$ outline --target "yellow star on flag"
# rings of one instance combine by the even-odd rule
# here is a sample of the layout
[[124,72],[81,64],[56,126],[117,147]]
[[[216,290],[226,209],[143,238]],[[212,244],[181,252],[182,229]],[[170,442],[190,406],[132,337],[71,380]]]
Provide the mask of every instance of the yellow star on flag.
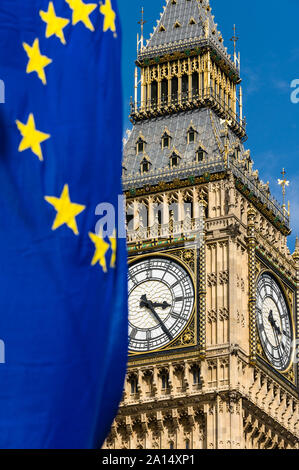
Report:
[[103,31],[105,32],[109,30],[110,29],[114,34],[116,31],[116,27],[115,22],[116,14],[114,10],[112,9],[111,0],[106,0],[105,5],[100,2],[101,3],[100,7],[100,11],[104,16],[104,22]]
[[94,256],[91,263],[93,267],[94,266],[98,263],[102,268],[105,273],[107,272],[106,255],[106,254],[110,247],[110,245],[106,242],[103,240],[102,230],[98,235],[93,233],[89,233],[89,236],[95,246],[95,251]]
[[46,196],[45,200],[54,207],[57,212],[57,214],[52,227],[53,231],[65,224],[73,231],[75,235],[78,235],[79,233],[76,220],[76,217],[86,209],[86,206],[74,203],[71,202],[69,194],[69,186],[66,184],[63,189],[61,196],[58,198],[50,196]]
[[35,126],[35,122],[34,115],[31,113],[28,118],[27,124],[25,124],[17,120],[16,124],[23,138],[19,146],[18,151],[21,152],[30,148],[35,155],[37,155],[40,161],[43,161],[43,157],[41,148],[40,144],[51,137],[50,135],[37,130]]
[[55,8],[54,7],[53,2],[50,2],[48,8],[47,12],[41,10],[40,15],[41,19],[47,24],[46,31],[46,38],[49,38],[54,35],[60,39],[61,43],[65,45],[66,43],[63,31],[64,28],[69,24],[70,20],[60,17],[56,16]]
[[26,71],[27,74],[34,72],[36,72],[38,76],[44,85],[46,85],[45,67],[52,63],[52,60],[46,56],[42,55],[40,51],[39,43],[39,39],[35,39],[33,44],[34,45],[30,46],[24,42],[23,47],[27,54],[29,60]]
[[112,236],[110,237],[109,238],[111,245],[112,254],[111,259],[110,266],[111,268],[115,268],[116,264],[116,259],[117,245],[116,230],[114,230]]
[[86,4],[81,0],[66,0],[66,2],[72,10],[73,11],[72,18],[72,25],[75,25],[81,21],[86,27],[92,31],[96,30],[95,29],[89,17],[92,12],[96,9],[97,5],[97,4],[92,3]]

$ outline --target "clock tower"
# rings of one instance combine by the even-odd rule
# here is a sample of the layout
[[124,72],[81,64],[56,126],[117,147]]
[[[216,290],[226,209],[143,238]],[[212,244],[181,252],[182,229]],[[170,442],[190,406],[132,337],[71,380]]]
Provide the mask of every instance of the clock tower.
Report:
[[124,146],[123,183],[126,197],[129,263],[129,326],[130,356],[122,404],[104,448],[113,449],[297,449],[299,436],[298,375],[296,344],[299,334],[298,312],[299,296],[299,241],[292,256],[288,250],[287,237],[290,233],[289,212],[271,196],[268,185],[263,183],[244,144],[247,138],[243,110],[239,55],[229,56],[207,0],[168,0],[154,31],[145,46],[141,35],[137,55],[135,92],[131,113],[133,127]]

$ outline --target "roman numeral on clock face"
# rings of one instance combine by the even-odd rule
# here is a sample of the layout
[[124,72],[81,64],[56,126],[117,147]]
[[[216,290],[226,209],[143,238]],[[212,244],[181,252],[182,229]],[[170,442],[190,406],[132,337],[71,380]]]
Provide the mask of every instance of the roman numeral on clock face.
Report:
[[138,329],[137,328],[133,328],[131,332],[130,337],[131,339],[135,339],[138,332]]
[[173,318],[178,319],[180,318],[180,314],[173,312],[170,313],[170,314]]

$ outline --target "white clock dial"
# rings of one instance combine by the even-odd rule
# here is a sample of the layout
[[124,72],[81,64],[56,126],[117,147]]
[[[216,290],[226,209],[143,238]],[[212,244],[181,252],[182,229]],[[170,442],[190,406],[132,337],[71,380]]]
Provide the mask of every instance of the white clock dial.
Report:
[[266,273],[261,276],[258,282],[257,291],[257,304],[256,308],[257,314],[257,322],[260,339],[262,345],[266,356],[269,361],[277,370],[282,371],[286,370],[289,366],[292,360],[293,338],[293,331],[290,313],[283,293],[277,282],[270,274]]
[[157,350],[173,341],[186,327],[192,314],[194,306],[194,289],[192,280],[188,272],[178,263],[170,259],[159,257],[150,257],[131,265],[129,269],[129,351],[142,353]]

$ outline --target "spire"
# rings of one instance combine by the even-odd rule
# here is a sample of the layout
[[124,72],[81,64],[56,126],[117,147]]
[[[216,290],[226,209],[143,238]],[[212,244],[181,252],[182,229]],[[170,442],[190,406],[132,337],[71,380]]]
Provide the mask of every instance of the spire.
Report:
[[236,26],[235,23],[233,29],[234,33],[233,36],[231,39],[234,45],[234,63],[240,70],[240,54],[241,53],[237,54],[237,42],[239,41],[239,37],[237,35],[236,30]]
[[146,23],[146,21],[144,19],[144,9],[142,6],[141,13],[141,18],[139,22],[138,20],[138,24],[140,25],[141,32],[140,30],[140,38],[138,33],[137,37],[137,55],[140,49],[142,52],[144,45],[144,26]]
[[235,69],[237,68],[224,46],[222,34],[217,30],[217,25],[214,21],[214,17],[211,12],[212,10],[208,0],[168,0],[154,30],[144,49],[138,55],[139,60],[147,59],[182,50],[191,49],[203,46],[209,45],[226,61]]
[[286,194],[286,188],[289,187],[290,183],[287,179],[286,181],[286,170],[283,168],[282,172],[281,172],[283,179],[278,179],[278,184],[282,187],[283,203],[283,211],[285,216],[286,214],[289,218],[290,216],[290,203],[288,203],[288,211],[286,208],[286,202],[285,198]]

